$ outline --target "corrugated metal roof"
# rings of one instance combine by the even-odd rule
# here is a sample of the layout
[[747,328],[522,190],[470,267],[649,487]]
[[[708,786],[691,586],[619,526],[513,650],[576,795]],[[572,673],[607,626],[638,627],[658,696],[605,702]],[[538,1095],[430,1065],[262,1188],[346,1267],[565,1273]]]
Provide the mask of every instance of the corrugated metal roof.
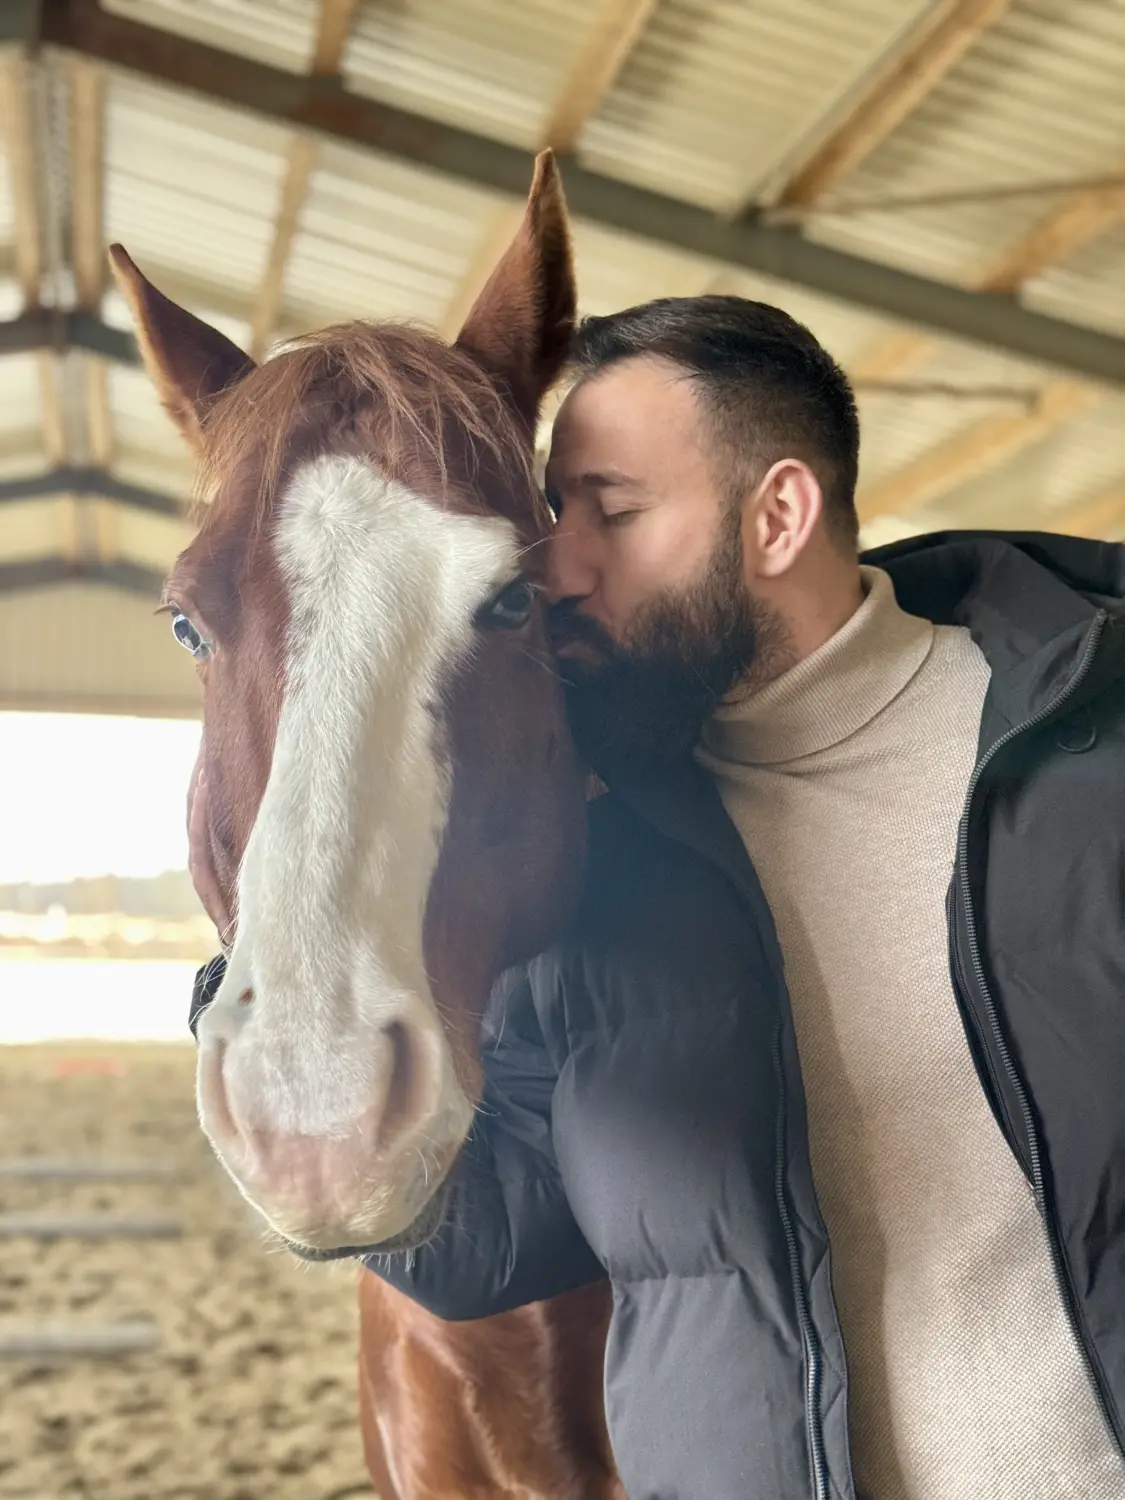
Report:
[[[269,254],[285,165],[286,132],[237,112],[111,72],[107,92],[105,222],[107,241],[119,240],[158,288],[245,348],[249,341],[250,318]],[[149,379],[141,370],[112,365],[108,368],[108,393],[114,440],[112,472],[125,481],[184,498],[190,493],[194,465],[185,444],[162,409]],[[173,543],[162,531],[168,523],[142,516],[119,527],[122,555],[164,571],[187,540],[181,529]],[[109,325],[131,330],[133,317],[113,285],[104,298],[102,314]]]
[[[23,308],[23,295],[19,284],[14,276],[2,275],[0,279],[0,318],[7,320],[16,317]],[[6,247],[7,251],[11,254],[11,247]]]
[[[850,176],[840,197],[858,201],[1084,179],[1125,166],[1125,9],[1118,0],[1017,0],[872,156]],[[858,219],[814,221],[809,232],[816,238],[856,253],[945,279],[968,281],[1063,200],[1063,194],[872,214]]]
[[112,469],[120,478],[174,496],[188,496],[192,482],[193,464],[186,445],[160,404],[152,385],[143,370],[111,365],[108,371],[108,394],[115,441]]
[[[934,0],[795,1],[660,0],[617,80],[579,138],[580,161],[605,174],[722,211],[774,191],[845,114],[892,49],[933,9]],[[1125,168],[1125,0],[1018,0],[837,192],[855,202],[1085,177]],[[245,347],[271,249],[292,140],[279,125],[111,70],[107,74],[105,213],[107,239],[120,239],[161,289]],[[471,276],[479,276],[513,205],[502,197],[371,152],[322,142],[286,264],[277,337],[355,316],[441,322]],[[342,62],[346,85],[388,103],[528,149],[536,146],[604,0],[360,0]],[[1124,400],[1108,396],[1085,416],[904,516],[882,517],[864,532],[873,541],[948,522],[1038,524],[1120,482]],[[601,313],[658,296],[694,295],[712,288],[776,303],[804,322],[847,367],[897,330],[889,322],[815,295],[579,221],[574,226],[582,312]],[[918,385],[976,387],[977,397],[861,391],[863,485],[876,485],[991,415],[1018,410],[1018,396],[1057,376],[947,341],[904,378]],[[867,257],[966,282],[1064,199],[1061,191],[1032,198],[888,211],[810,223],[810,234]],[[320,0],[109,0],[109,10],[289,71],[305,71],[313,55]],[[185,498],[190,493],[192,460],[141,371],[108,368],[113,473],[122,480]],[[1125,336],[1125,224],[1100,235],[1022,289],[1028,305]],[[31,354],[0,358],[0,478],[32,474],[46,467],[38,359]],[[162,572],[189,536],[186,523],[85,501],[110,553]],[[63,498],[0,505],[0,561],[67,549],[76,541],[74,503]],[[12,201],[0,142],[0,318],[18,314]],[[115,595],[86,589],[66,628],[78,630]],[[111,289],[101,312],[111,326],[130,327],[128,308]],[[3,600],[0,629],[26,604]],[[75,672],[98,671],[83,649],[73,662]],[[163,637],[150,665],[168,660]],[[137,679],[158,692],[143,663]]]
[[167,574],[181,551],[190,544],[196,529],[186,519],[173,519],[120,506],[116,523],[118,547],[123,555],[161,575]]
[[615,233],[581,220],[576,220],[572,230],[576,260],[581,314],[603,314],[658,297],[695,295],[703,292],[720,269],[709,261],[668,250]]
[[326,144],[322,149],[287,264],[283,321],[286,331],[304,330],[347,318],[439,320],[503,199],[374,154]]
[[832,355],[847,368],[895,329],[890,322],[831,299],[764,277],[727,269],[718,271],[712,289],[780,307],[809,329]]
[[104,586],[72,583],[0,598],[0,637],[6,648],[0,652],[0,703],[7,707],[62,708],[193,717],[199,714],[199,685],[189,654],[170,643],[168,618],[154,616],[151,603]]
[[[1125,221],[1089,243],[1066,261],[1035,278],[1022,289],[1021,296],[1026,305],[1060,318],[1125,336]],[[1122,86],[1125,91],[1125,61],[1122,57]]]
[[1035,396],[1049,378],[1043,370],[1025,361],[952,343],[934,345],[928,358],[908,375],[907,385],[918,388],[913,394],[866,390],[860,393],[862,432],[860,492],[884,480],[988,417],[1031,411]]
[[28,561],[58,552],[60,539],[66,537],[72,525],[72,503],[64,497],[3,503],[0,507],[0,555],[6,563]]
[[553,104],[578,57],[587,33],[597,16],[602,0],[572,0],[564,6],[549,0],[368,0],[359,9],[343,62],[344,77],[354,90],[434,119],[529,149],[539,146]]
[[100,0],[105,10],[170,31],[174,34],[298,73],[307,71],[313,54],[319,8],[317,0]]
[[[224,302],[238,301],[249,313],[266,267],[285,168],[286,133],[275,126],[180,93],[154,87],[121,75],[111,75],[107,99],[105,221],[108,240],[120,240],[152,279],[162,279],[170,294],[183,296],[201,316],[224,312]],[[220,305],[204,307],[209,288]]]
[[3,248],[5,262],[9,261],[14,254],[15,230],[14,207],[11,190],[10,167],[6,143],[0,133],[0,244]]
[[5,477],[37,470],[46,464],[40,389],[39,359],[35,354],[21,353],[0,358],[0,476]]
[[927,0],[867,0],[857,5],[827,5],[814,0],[749,5],[740,0],[662,0],[610,95],[582,135],[581,154],[585,163],[607,174],[724,212],[739,206],[767,184],[774,173],[825,132],[837,112],[878,61],[928,8]]
[[1050,529],[1060,514],[1074,507],[1098,500],[1106,493],[1121,492],[1121,531],[1125,531],[1125,400],[1125,396],[1107,396],[1086,414],[1052,432],[1008,462],[981,473],[971,481],[952,490],[942,498],[942,509],[960,525]]

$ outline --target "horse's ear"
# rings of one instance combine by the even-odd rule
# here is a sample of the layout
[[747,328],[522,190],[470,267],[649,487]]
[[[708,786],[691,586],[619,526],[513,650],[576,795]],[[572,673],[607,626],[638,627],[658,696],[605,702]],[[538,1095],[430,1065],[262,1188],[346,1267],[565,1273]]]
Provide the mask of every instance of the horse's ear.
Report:
[[198,451],[202,441],[202,421],[211,400],[254,368],[254,362],[229,339],[163,295],[146,279],[120,244],[113,244],[108,253],[115,279],[133,314],[137,338],[144,364],[163,404],[188,442]]
[[577,298],[574,266],[566,206],[558,167],[551,150],[538,155],[525,215],[515,237],[473,305],[456,342],[505,383],[523,420],[533,432],[541,400],[563,367],[575,323]]

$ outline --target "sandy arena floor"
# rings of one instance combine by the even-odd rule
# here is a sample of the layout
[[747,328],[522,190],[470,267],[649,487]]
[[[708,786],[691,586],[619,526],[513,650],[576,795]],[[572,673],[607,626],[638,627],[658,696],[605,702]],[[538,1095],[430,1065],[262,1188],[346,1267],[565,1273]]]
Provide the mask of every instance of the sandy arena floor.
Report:
[[192,1096],[194,1049],[188,1046],[70,1044],[0,1047],[0,1162],[24,1156],[142,1160],[173,1165],[183,1173],[181,1180],[119,1184],[30,1183],[0,1179],[0,1212],[172,1214],[184,1224],[180,1239],[87,1241],[0,1239],[0,1334],[32,1322],[100,1323],[152,1317],[163,1343],[156,1352],[103,1362],[0,1361],[0,1495],[6,1500],[346,1500],[371,1495],[363,1467],[356,1415],[354,1265],[307,1269],[266,1246],[250,1212],[224,1178],[197,1127]]

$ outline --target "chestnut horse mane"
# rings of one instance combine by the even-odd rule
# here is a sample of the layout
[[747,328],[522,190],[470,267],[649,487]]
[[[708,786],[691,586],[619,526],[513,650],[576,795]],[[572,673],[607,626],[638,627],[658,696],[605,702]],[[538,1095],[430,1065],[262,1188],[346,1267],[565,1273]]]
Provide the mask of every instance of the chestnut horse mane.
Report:
[[361,428],[377,447],[379,467],[388,478],[416,484],[420,472],[443,497],[454,474],[460,507],[486,511],[480,496],[474,498],[472,481],[482,474],[547,511],[534,477],[532,444],[500,385],[468,354],[411,325],[354,321],[297,337],[214,399],[202,423],[203,448],[197,479],[196,519],[215,518],[228,480],[251,453],[260,460],[255,526],[260,526],[269,515],[287,470],[295,437],[303,433],[302,457],[328,450],[334,433]]

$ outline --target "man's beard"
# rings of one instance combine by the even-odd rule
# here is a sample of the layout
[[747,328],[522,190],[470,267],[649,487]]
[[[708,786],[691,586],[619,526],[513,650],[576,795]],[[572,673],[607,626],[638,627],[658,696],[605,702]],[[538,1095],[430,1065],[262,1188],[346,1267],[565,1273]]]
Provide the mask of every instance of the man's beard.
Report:
[[609,782],[621,774],[673,763],[691,754],[707,717],[740,679],[784,650],[784,633],[773,611],[747,594],[743,578],[739,511],[734,507],[724,518],[714,550],[701,577],[685,590],[664,591],[639,611],[620,645],[603,628],[565,601],[552,612],[552,634],[557,643],[580,642],[596,654],[596,660],[560,658],[557,668],[566,686],[568,714],[576,745],[586,764]]

